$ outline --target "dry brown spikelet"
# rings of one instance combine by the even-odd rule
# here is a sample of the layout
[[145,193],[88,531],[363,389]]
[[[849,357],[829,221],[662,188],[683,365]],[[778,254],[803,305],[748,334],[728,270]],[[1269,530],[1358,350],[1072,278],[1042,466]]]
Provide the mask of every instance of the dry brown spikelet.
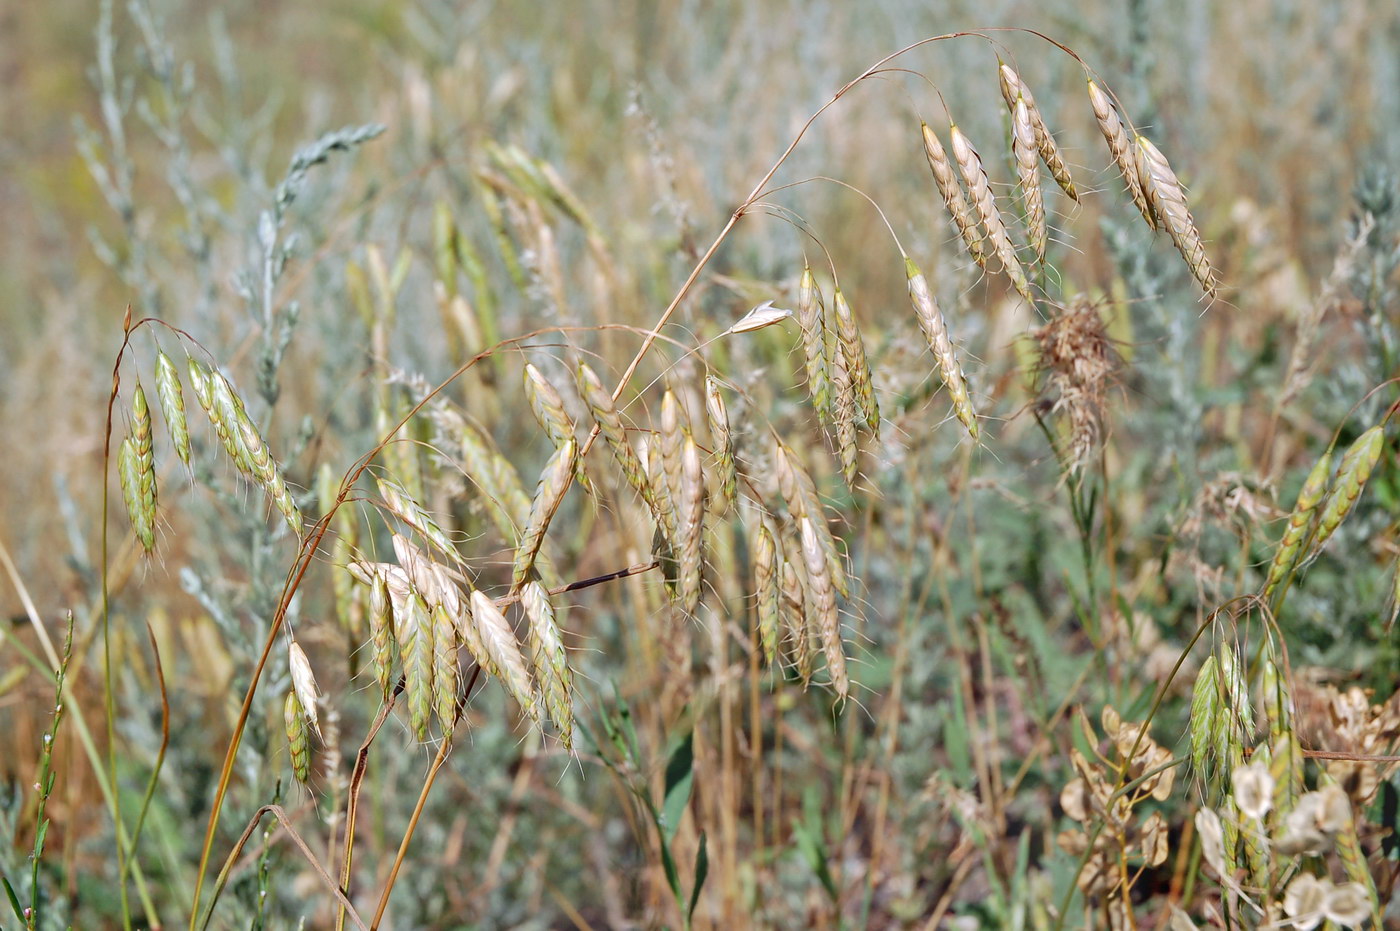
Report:
[[907,255],[905,261],[909,292],[918,322],[934,356],[941,380],[948,391],[956,415],[975,441],[979,435],[979,428],[964,376],[948,332],[945,320],[924,275]]
[[834,295],[835,327],[839,341],[840,354],[855,390],[859,411],[871,433],[878,437],[879,433],[880,413],[874,390],[872,375],[861,335],[852,310],[839,286]]
[[1034,302],[1029,283],[999,211],[984,166],[976,149],[957,125],[953,123],[950,128],[953,155],[967,189],[975,211],[978,216],[998,258],[1017,291],[1029,302]]
[[[526,363],[524,382],[527,397],[534,415],[557,450],[567,440],[574,440],[574,423],[565,408],[561,394],[555,386],[551,384],[533,363]],[[592,484],[583,466],[582,459],[575,462],[575,473],[580,484],[588,493],[593,494]]]
[[1009,108],[1014,111],[1018,99],[1024,100],[1027,110],[1027,116],[1034,133],[1034,141],[1039,154],[1057,184],[1069,198],[1078,202],[1079,197],[1066,163],[1029,89],[1011,67],[1003,62],[999,62],[999,81],[1002,94]]
[[1134,147],[1115,106],[1110,98],[1092,78],[1088,80],[1089,99],[1101,132],[1109,148],[1111,157],[1118,168],[1133,201],[1147,223],[1153,230],[1160,229],[1160,225],[1142,186],[1137,166]]
[[1040,184],[1040,172],[1035,130],[1030,118],[1029,109],[1023,96],[1018,96],[1012,107],[1012,148],[1017,170],[1029,241],[1038,261],[1044,262],[1048,237],[1045,203]]
[[1209,261],[1198,229],[1188,207],[1185,190],[1165,158],[1153,143],[1139,134],[1136,138],[1137,167],[1140,182],[1157,218],[1169,234],[1196,279],[1209,297],[1217,297],[1219,287],[1214,270]]
[[737,476],[734,459],[732,435],[728,412],[717,381],[707,373],[705,384],[705,403],[710,432],[714,448],[713,456],[716,469],[716,482],[719,502],[715,512],[722,514],[734,505],[737,499]]
[[844,699],[848,696],[850,687],[840,629],[840,620],[828,564],[812,520],[804,516],[801,520],[801,547],[807,574],[811,618],[819,635],[832,684],[839,696]]
[[781,594],[777,548],[772,534],[765,524],[760,524],[755,535],[754,550],[754,582],[757,610],[759,640],[763,651],[765,663],[771,666],[774,661],[777,647],[777,635]]
[[699,606],[702,590],[704,500],[704,477],[698,448],[692,436],[687,432],[684,437],[681,454],[680,494],[678,500],[680,539],[679,592],[682,610],[692,615]]
[[985,267],[987,258],[985,245],[968,201],[955,175],[952,164],[941,142],[928,124],[921,121],[921,130],[925,153],[937,186],[948,211],[970,255],[979,266]]

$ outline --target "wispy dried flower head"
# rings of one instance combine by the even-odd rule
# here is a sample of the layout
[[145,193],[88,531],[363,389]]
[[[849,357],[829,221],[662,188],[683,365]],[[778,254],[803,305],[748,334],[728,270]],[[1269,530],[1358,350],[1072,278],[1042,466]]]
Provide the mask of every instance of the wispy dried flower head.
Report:
[[1045,377],[1044,388],[1047,396],[1054,395],[1053,410],[1066,412],[1069,420],[1070,440],[1067,458],[1071,471],[1077,471],[1091,461],[1102,441],[1106,389],[1119,365],[1119,360],[1097,306],[1080,296],[1035,333],[1038,350],[1040,371]]

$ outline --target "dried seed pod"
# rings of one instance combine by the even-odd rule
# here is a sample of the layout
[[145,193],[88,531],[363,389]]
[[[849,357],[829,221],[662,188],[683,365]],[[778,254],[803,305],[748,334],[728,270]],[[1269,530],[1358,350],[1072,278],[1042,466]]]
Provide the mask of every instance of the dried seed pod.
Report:
[[290,759],[294,776],[298,782],[305,784],[309,778],[310,745],[303,707],[298,699],[296,690],[288,690],[284,703],[284,725],[288,743]]
[[174,449],[179,459],[189,468],[191,458],[191,447],[181,382],[174,364],[164,352],[158,349],[156,360],[156,382],[158,398]]
[[1017,170],[1029,241],[1039,262],[1044,262],[1048,237],[1046,215],[1043,193],[1040,186],[1040,174],[1036,135],[1024,96],[1018,96],[1012,106],[1012,148]]
[[1378,425],[1369,429],[1354,441],[1343,454],[1335,480],[1322,507],[1315,537],[1311,547],[1313,553],[1320,552],[1330,537],[1350,512],[1379,460],[1384,444],[1382,426]]
[[716,467],[719,497],[718,514],[724,514],[737,501],[737,476],[734,459],[731,429],[727,409],[717,381],[707,374],[705,383],[706,391],[706,408],[710,432],[714,446],[714,459]]
[[1035,145],[1041,158],[1057,184],[1068,197],[1078,202],[1079,197],[1066,163],[1029,89],[1021,80],[1018,74],[1003,62],[999,62],[999,75],[1002,94],[1009,108],[1014,111],[1018,97],[1026,103],[1028,121],[1033,129]]
[[571,749],[573,727],[572,674],[549,594],[539,583],[531,581],[521,589],[521,603],[529,622],[529,640],[531,660],[536,680],[540,685],[546,710],[559,729],[564,746]]
[[404,601],[404,611],[395,613],[396,631],[407,695],[411,729],[418,741],[427,741],[433,706],[434,631],[428,607],[422,596],[413,590]]
[[117,460],[118,472],[125,505],[133,530],[147,553],[153,552],[154,545],[155,511],[147,507],[141,488],[141,472],[135,445],[129,436],[123,439],[120,445]]
[[495,602],[479,591],[471,592],[471,612],[490,660],[488,671],[499,679],[527,716],[537,720],[539,716],[538,704],[524,659],[513,631]]
[[679,590],[681,609],[688,614],[693,614],[698,607],[702,592],[702,557],[704,502],[704,479],[698,448],[692,436],[687,432],[684,436],[680,457],[681,461],[680,492],[678,499],[678,511],[680,535]]
[[[567,413],[560,393],[532,363],[526,363],[524,380],[526,395],[535,416],[557,450],[565,441],[574,439],[574,423]],[[585,471],[583,462],[580,458],[575,465],[575,473],[580,485],[591,495],[594,490],[592,484]]]
[[987,258],[985,245],[969,203],[954,173],[953,167],[944,148],[933,130],[926,123],[920,122],[925,153],[940,193],[970,255],[979,266],[985,267]]
[[830,404],[828,377],[828,361],[826,353],[826,325],[823,298],[809,266],[805,262],[798,289],[797,315],[802,337],[808,386],[819,418],[824,420],[829,416]]
[[452,541],[422,505],[400,484],[392,478],[376,476],[376,484],[386,507],[397,518],[416,531],[431,545],[445,555],[460,562],[460,555]]
[[1218,296],[1218,283],[1213,269],[1207,257],[1199,231],[1188,207],[1185,190],[1163,155],[1150,140],[1139,134],[1136,138],[1136,149],[1139,180],[1156,216],[1167,231],[1195,277],[1208,296]]
[[834,293],[834,314],[841,356],[855,391],[859,412],[873,435],[879,436],[880,413],[874,391],[872,376],[862,339],[853,312],[839,286]]
[[1329,448],[1313,467],[1300,490],[1294,506],[1269,568],[1263,594],[1265,599],[1270,599],[1296,562],[1300,549],[1326,490],[1331,471],[1332,453]]
[[394,620],[387,582],[382,574],[375,573],[370,591],[369,614],[372,648],[372,662],[375,678],[385,699],[389,696],[392,682],[393,657],[396,646],[394,638]]
[[458,687],[458,639],[455,620],[441,602],[433,606],[431,616],[433,632],[432,680],[433,684],[433,709],[445,737],[450,739],[455,728]]
[[775,541],[767,526],[760,524],[755,535],[754,548],[754,582],[757,610],[759,640],[763,650],[765,663],[771,666],[775,658],[777,646],[777,634],[781,593],[780,589],[778,557]]
[[653,491],[649,485],[645,470],[627,439],[625,428],[612,396],[605,388],[595,372],[586,363],[580,362],[577,371],[577,382],[580,393],[627,482],[644,498],[656,517],[657,509]]
[[289,666],[292,688],[313,731],[319,735],[317,704],[319,693],[310,663],[300,644],[292,638],[289,642]]
[[1160,224],[1143,189],[1138,171],[1134,147],[1111,99],[1091,78],[1088,82],[1088,94],[1096,119],[1110,151],[1111,156],[1121,175],[1135,205],[1149,226],[1154,230],[1161,229]]
[[974,440],[978,438],[979,430],[966,383],[942,314],[925,277],[912,260],[906,256],[905,261],[909,292],[917,319],[933,354],[941,379],[948,391],[956,415]]
[[827,562],[812,520],[804,516],[801,520],[801,547],[807,574],[810,613],[818,631],[832,684],[840,698],[845,699],[849,693],[849,685],[835,594]]
[[954,157],[966,186],[975,211],[995,252],[1016,289],[1028,301],[1034,303],[1028,280],[1018,258],[997,206],[986,171],[976,150],[957,125],[953,124],[950,129]]
[[564,497],[574,470],[577,449],[574,440],[568,438],[556,451],[546,464],[538,482],[528,519],[515,552],[513,572],[513,585],[518,588],[531,577],[548,526]]

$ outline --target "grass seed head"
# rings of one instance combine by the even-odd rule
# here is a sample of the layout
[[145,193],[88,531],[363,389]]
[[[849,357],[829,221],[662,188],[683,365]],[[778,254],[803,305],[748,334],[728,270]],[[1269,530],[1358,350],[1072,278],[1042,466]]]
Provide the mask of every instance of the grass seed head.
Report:
[[141,487],[141,473],[136,447],[131,436],[123,438],[118,450],[117,467],[125,506],[134,532],[148,554],[154,551],[155,510],[147,506]]
[[965,427],[974,441],[978,438],[979,428],[964,376],[950,337],[943,315],[925,277],[912,260],[906,257],[905,261],[909,292],[917,319],[934,357],[939,374],[952,402],[955,414]]
[[1018,99],[1025,102],[1028,121],[1033,131],[1036,149],[1056,183],[1068,197],[1078,203],[1079,196],[1066,163],[1031,92],[1018,75],[1009,65],[1001,62],[999,66],[999,77],[1002,94],[1009,108],[1014,112]]
[[459,643],[455,619],[441,602],[432,607],[431,617],[433,632],[433,670],[432,674],[433,690],[433,709],[445,737],[450,738],[455,728],[458,687],[458,651]]
[[521,589],[521,603],[529,622],[529,637],[530,653],[535,679],[539,684],[546,711],[560,731],[561,740],[566,748],[572,748],[573,721],[572,674],[549,594],[539,583],[531,581]]
[[802,339],[808,387],[819,419],[826,420],[830,411],[830,391],[828,379],[828,359],[826,351],[826,328],[824,300],[809,266],[805,262],[798,289],[797,313]]
[[1149,140],[1139,134],[1136,138],[1137,164],[1140,183],[1156,217],[1169,234],[1194,276],[1209,297],[1217,297],[1219,288],[1214,270],[1207,257],[1201,236],[1189,209],[1184,188],[1159,149]]
[[771,666],[775,660],[781,594],[780,587],[778,557],[775,541],[767,525],[760,522],[755,535],[754,546],[754,582],[759,639],[766,664]]
[[305,653],[298,642],[293,639],[289,641],[289,668],[293,691],[301,705],[305,715],[313,730],[319,735],[317,704],[319,693],[311,666]]
[[872,375],[861,334],[852,310],[841,290],[837,287],[834,297],[834,312],[841,357],[852,382],[860,414],[872,434],[878,437],[879,433],[880,413],[874,390]]
[[1079,471],[1091,463],[1102,444],[1107,388],[1120,363],[1099,310],[1082,296],[1074,300],[1034,334],[1038,351],[1038,369],[1045,377],[1045,393],[1054,396],[1053,410],[1064,412],[1068,416],[1070,437],[1067,459],[1071,472]]
[[807,591],[810,606],[809,615],[814,625],[826,659],[828,672],[833,686],[839,697],[845,699],[849,693],[850,685],[847,672],[835,592],[826,558],[813,522],[809,517],[803,517],[800,522],[801,530],[801,549],[807,576]]
[[304,709],[297,696],[296,689],[291,689],[287,693],[284,703],[284,725],[288,743],[290,759],[294,776],[299,783],[305,784],[309,778],[310,744]]
[[1029,283],[999,211],[986,171],[976,149],[956,124],[951,124],[950,131],[954,158],[968,192],[975,212],[981,222],[994,251],[1015,288],[1028,302],[1034,303]]
[[975,216],[954,172],[953,166],[940,140],[928,124],[921,122],[921,131],[926,156],[940,194],[969,254],[979,267],[985,267],[987,259],[986,247]]
[[527,716],[536,721],[539,717],[538,703],[525,661],[514,633],[504,615],[494,601],[481,592],[474,590],[470,598],[471,612],[490,660],[489,671],[499,679]]
[[723,514],[733,507],[737,499],[737,476],[734,459],[733,442],[728,412],[717,381],[707,374],[705,382],[705,403],[710,433],[714,447],[713,455],[717,476],[718,505],[716,514]]
[[433,710],[434,630],[428,605],[418,591],[412,591],[404,601],[404,611],[396,613],[396,631],[408,702],[410,728],[418,741],[427,741]]
[[1044,196],[1041,189],[1040,168],[1035,130],[1030,118],[1029,109],[1023,96],[1018,96],[1012,107],[1012,148],[1030,244],[1038,261],[1044,263],[1048,236]]
[[698,446],[688,431],[684,436],[681,455],[680,495],[678,501],[680,536],[679,592],[682,611],[692,615],[699,606],[702,590],[704,505],[705,492],[703,471]]
[[1135,149],[1113,102],[1094,80],[1090,79],[1088,83],[1089,99],[1101,132],[1108,146],[1113,161],[1119,170],[1133,202],[1151,229],[1160,229],[1160,225],[1143,188],[1137,164]]
[[172,443],[178,458],[189,468],[191,459],[191,447],[182,387],[175,365],[165,353],[158,348],[156,362],[156,382],[158,398]]
[[1312,547],[1313,552],[1319,552],[1353,508],[1380,458],[1384,443],[1382,426],[1378,425],[1369,429],[1354,441],[1343,454],[1336,477],[1318,519],[1318,527]]
[[1302,545],[1326,490],[1331,473],[1332,453],[1330,447],[1316,462],[1306,478],[1298,496],[1268,570],[1263,597],[1270,598],[1294,567]]
[[515,552],[513,572],[513,585],[518,588],[531,577],[548,526],[564,497],[574,470],[577,448],[574,440],[570,438],[559,447],[546,464],[538,482],[528,518]]

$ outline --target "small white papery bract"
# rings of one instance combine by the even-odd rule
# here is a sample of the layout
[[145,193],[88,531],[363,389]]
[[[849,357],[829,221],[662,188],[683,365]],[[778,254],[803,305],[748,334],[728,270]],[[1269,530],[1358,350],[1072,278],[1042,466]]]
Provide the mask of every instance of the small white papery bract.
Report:
[[1334,886],[1328,893],[1322,908],[1328,920],[1347,927],[1359,927],[1371,916],[1369,895],[1365,886],[1357,882],[1349,882]]
[[1181,909],[1173,904],[1171,911],[1168,927],[1169,931],[1197,931],[1197,926],[1189,916]]
[[1304,931],[1310,931],[1321,923],[1324,916],[1323,910],[1324,904],[1332,890],[1331,883],[1308,873],[1300,873],[1289,885],[1284,895],[1283,903],[1285,912],[1293,919],[1293,926]]
[[1261,819],[1272,807],[1272,798],[1275,782],[1269,770],[1262,762],[1256,762],[1235,768],[1232,776],[1233,796],[1236,807],[1244,816],[1254,819]]
[[305,653],[298,642],[293,639],[289,641],[289,664],[292,686],[308,720],[319,737],[319,727],[317,713],[317,701],[319,693],[311,666]]
[[730,327],[728,333],[737,333],[748,332],[775,324],[793,316],[793,310],[775,307],[773,301],[769,300],[762,303],[753,308],[738,321]]
[[1220,877],[1228,874],[1225,868],[1223,832],[1219,817],[1211,808],[1201,808],[1195,815],[1195,826],[1201,839],[1203,856]]

